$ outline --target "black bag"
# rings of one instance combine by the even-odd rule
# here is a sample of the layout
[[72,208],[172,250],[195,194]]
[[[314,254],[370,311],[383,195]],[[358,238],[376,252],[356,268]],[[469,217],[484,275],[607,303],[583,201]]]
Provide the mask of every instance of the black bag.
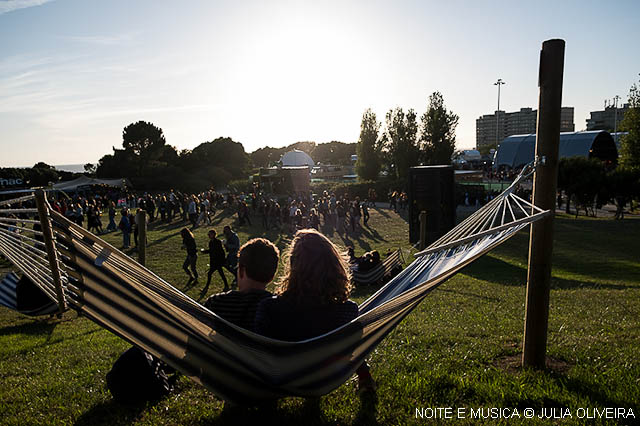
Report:
[[136,404],[151,401],[157,401],[172,392],[177,376],[175,370],[150,354],[137,347],[132,347],[123,353],[114,364],[111,370],[106,376],[107,386],[116,401],[127,404]]

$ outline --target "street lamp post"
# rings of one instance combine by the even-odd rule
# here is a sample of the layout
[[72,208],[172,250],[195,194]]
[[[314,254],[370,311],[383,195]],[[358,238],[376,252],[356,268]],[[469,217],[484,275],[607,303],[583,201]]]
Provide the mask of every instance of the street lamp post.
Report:
[[498,86],[498,102],[496,114],[496,150],[499,142],[499,122],[500,100],[500,91],[501,85],[506,84],[503,80],[499,78],[499,79],[493,84]]
[[617,108],[617,103],[620,98],[618,95],[615,95],[613,99],[614,101],[614,129],[615,141],[617,145],[618,134],[617,136],[617,112],[618,106]]

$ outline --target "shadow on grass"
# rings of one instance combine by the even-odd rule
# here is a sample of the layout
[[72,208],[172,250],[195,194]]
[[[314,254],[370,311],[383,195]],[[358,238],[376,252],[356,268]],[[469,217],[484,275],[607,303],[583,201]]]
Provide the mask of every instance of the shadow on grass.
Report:
[[[230,407],[226,404],[221,414],[215,417],[205,418],[194,424],[205,425],[241,425],[256,424],[301,425],[333,425],[341,423],[328,418],[322,408],[321,398],[305,398],[298,407],[277,407],[277,403],[267,404],[260,407]],[[374,426],[379,424],[376,418],[378,401],[376,395],[362,395],[360,399],[359,409],[352,424],[357,425],[370,425]]]
[[438,291],[440,292],[451,293],[466,296],[473,297],[487,301],[496,302],[500,302],[503,300],[502,299],[495,297],[491,297],[477,294],[469,292],[454,290],[442,288],[439,288]]
[[[593,380],[577,377],[575,370],[569,375],[570,370],[575,367],[563,360],[547,357],[545,371],[538,371],[531,369],[524,369],[521,364],[521,354],[504,357],[498,360],[498,369],[517,376],[524,374],[543,375],[554,383],[559,389],[565,390],[559,394],[566,392],[578,396],[578,400],[587,399],[590,405],[601,407],[628,407],[632,401],[612,397],[608,395],[607,385],[599,383],[597,376],[592,376]],[[531,407],[538,410],[544,407],[562,407],[567,401],[547,397],[537,398],[520,398],[513,395],[505,396],[505,404],[521,408]]]
[[397,216],[401,218],[404,222],[408,223],[409,222],[408,217],[408,208],[402,209],[399,208],[395,211],[390,208],[380,207],[375,207],[374,210],[379,214],[385,218],[387,219],[391,218],[391,216],[387,211],[391,212],[392,211],[397,214]]
[[49,335],[50,337],[57,325],[57,322],[52,322],[48,320],[40,321],[42,320],[36,320],[36,321],[24,323],[24,324],[6,327],[0,329],[0,336],[18,334],[35,335],[33,336],[42,335]]
[[389,209],[387,209],[380,207],[376,207],[372,209],[374,210],[379,214],[385,218],[390,218],[390,215],[385,211]]
[[[461,272],[476,279],[492,282],[506,286],[524,286],[527,282],[527,268],[518,266],[488,255],[482,257],[466,268]],[[600,289],[623,290],[632,287],[623,285],[600,283],[565,279],[552,276],[551,281],[551,289],[568,289],[583,288]]]
[[168,234],[160,238],[156,239],[151,242],[148,243],[147,246],[148,247],[163,243],[164,242],[169,239],[180,234],[180,231],[178,231],[170,234]]
[[625,401],[620,399],[612,398],[607,394],[607,386],[593,381],[589,381],[578,378],[570,377],[564,374],[558,373],[552,371],[548,373],[552,379],[556,382],[559,387],[564,387],[571,393],[587,398],[592,402],[594,406],[607,407],[629,407],[631,401]]
[[361,228],[361,236],[372,240],[377,243],[378,242],[387,242],[387,240],[382,237],[377,231],[377,230],[371,227],[368,224]]
[[79,417],[74,424],[77,426],[116,425],[131,424],[142,412],[146,408],[146,404],[134,405],[126,405],[120,404],[111,398],[109,401],[96,405]]
[[188,227],[191,225],[189,221],[184,221],[180,220],[176,221],[175,220],[171,222],[158,224],[152,227],[150,225],[149,230],[150,231],[167,231],[172,230],[178,228]]

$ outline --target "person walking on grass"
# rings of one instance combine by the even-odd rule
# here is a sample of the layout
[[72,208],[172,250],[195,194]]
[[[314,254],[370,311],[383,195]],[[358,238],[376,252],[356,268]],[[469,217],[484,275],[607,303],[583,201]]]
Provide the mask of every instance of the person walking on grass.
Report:
[[224,247],[227,252],[227,256],[226,263],[225,267],[234,275],[234,279],[233,283],[237,285],[237,273],[238,255],[238,251],[240,247],[240,241],[238,235],[228,226],[224,226],[223,232],[225,236]]
[[109,223],[107,227],[107,232],[115,231],[117,228],[117,226],[115,222],[116,212],[116,206],[114,202],[110,200],[108,214],[109,219]]
[[346,213],[345,208],[341,201],[338,201],[336,204],[337,219],[336,226],[336,230],[338,234],[342,234],[344,231],[344,227],[346,219]]
[[208,249],[201,249],[201,252],[205,254],[209,254],[210,259],[209,268],[207,275],[207,282],[203,291],[206,295],[206,291],[210,285],[212,274],[216,271],[218,272],[224,284],[224,292],[230,291],[227,280],[222,269],[226,262],[224,249],[221,241],[216,238],[217,234],[215,230],[211,228],[208,232],[209,241],[208,244]]
[[365,201],[362,205],[362,214],[364,226],[366,226],[368,225],[368,221],[370,216],[369,211],[368,202],[366,199]]
[[[183,242],[183,247],[187,250],[187,255],[185,260],[183,264],[183,268],[190,278],[189,282],[193,281],[197,281],[198,275],[196,267],[197,259],[197,249],[195,239],[193,235],[189,229],[185,227],[181,230],[181,234]],[[189,269],[190,266],[191,272]]]
[[195,195],[192,195],[192,196],[187,206],[188,212],[188,216],[189,220],[191,223],[193,228],[197,227],[197,220],[198,216],[197,209],[197,201],[198,201]]
[[123,208],[121,212],[122,216],[118,226],[122,232],[123,238],[123,249],[128,249],[130,246],[130,235],[132,230],[132,226],[128,212],[126,208]]

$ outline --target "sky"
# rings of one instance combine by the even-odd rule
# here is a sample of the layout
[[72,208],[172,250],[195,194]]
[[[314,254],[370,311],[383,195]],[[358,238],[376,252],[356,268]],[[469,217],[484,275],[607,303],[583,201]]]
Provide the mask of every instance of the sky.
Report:
[[640,2],[635,0],[601,1],[485,1],[481,0],[417,1],[314,1],[238,0],[234,1],[96,0],[0,0],[0,167],[31,166],[40,160],[53,165],[95,162],[121,145],[123,127],[143,119],[163,128],[167,143],[185,150],[220,137],[231,137],[250,152],[265,146],[282,147],[298,141],[357,142],[363,112],[370,107],[382,122],[387,111],[398,106],[424,114],[430,93],[441,91],[446,107],[461,117],[456,133],[458,149],[475,147],[475,119],[497,109],[497,78],[507,82],[501,87],[500,110],[516,111],[523,107],[537,108],[539,52],[543,41],[559,37],[566,41],[563,106],[574,106],[576,130],[583,130],[590,111],[603,109],[605,99],[627,98],[631,85],[639,79]]

